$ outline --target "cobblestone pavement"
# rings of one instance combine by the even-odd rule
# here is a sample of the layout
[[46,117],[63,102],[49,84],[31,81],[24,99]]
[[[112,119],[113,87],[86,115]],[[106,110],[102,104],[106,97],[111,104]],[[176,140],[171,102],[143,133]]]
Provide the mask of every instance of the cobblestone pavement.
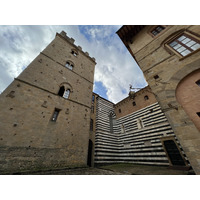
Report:
[[169,169],[169,167],[159,166],[138,165],[133,164],[112,164],[114,165],[110,165],[102,166],[97,168],[89,167],[82,168],[64,169],[57,169],[44,171],[30,172],[17,173],[15,174],[28,175],[185,175],[192,174],[193,176],[194,172],[192,170],[174,169]]
[[24,174],[41,175],[123,175],[122,173],[113,171],[107,169],[91,168],[87,167],[89,168],[81,168],[69,169],[53,170],[38,172],[26,173],[22,173]]
[[188,174],[193,175],[195,171],[191,170],[187,170],[183,168],[179,167],[179,170],[178,167],[170,168],[167,166],[153,166],[145,165],[127,164],[114,164],[112,165],[103,166],[100,168],[105,169],[112,170],[112,171],[121,173],[125,175],[125,174],[130,175],[190,175]]

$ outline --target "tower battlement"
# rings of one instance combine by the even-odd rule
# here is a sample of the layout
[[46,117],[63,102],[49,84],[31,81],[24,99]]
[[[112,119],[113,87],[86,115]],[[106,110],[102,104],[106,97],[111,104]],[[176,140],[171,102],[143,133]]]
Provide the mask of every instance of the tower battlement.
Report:
[[96,61],[94,57],[90,57],[89,53],[87,52],[85,52],[83,51],[81,46],[77,46],[74,44],[75,40],[75,39],[68,37],[66,32],[65,31],[61,31],[60,35],[59,33],[55,34],[61,36],[76,47],[78,51],[79,50],[80,51],[95,62],[96,64]]

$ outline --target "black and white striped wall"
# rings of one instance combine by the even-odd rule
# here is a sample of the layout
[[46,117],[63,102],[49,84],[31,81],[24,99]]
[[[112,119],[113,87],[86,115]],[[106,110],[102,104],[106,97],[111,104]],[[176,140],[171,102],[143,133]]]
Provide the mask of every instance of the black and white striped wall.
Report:
[[155,103],[130,114],[122,117],[118,119],[115,119],[114,108],[114,104],[98,96],[97,101],[96,125],[95,148],[95,165],[101,164],[124,163],[146,164],[153,165],[163,165],[168,166],[169,162],[161,142],[161,138],[168,136],[173,136],[188,164],[187,158],[176,137],[171,127],[161,109],[158,103]]

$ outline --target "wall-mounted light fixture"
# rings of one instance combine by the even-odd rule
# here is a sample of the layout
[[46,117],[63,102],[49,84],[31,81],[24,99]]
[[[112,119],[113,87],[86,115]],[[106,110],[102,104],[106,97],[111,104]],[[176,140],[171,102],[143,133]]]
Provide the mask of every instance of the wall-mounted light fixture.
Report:
[[[129,98],[131,99],[135,99],[136,93],[137,92],[131,90],[139,90],[144,88],[133,88],[131,84],[129,84],[129,91],[130,89],[129,94]],[[149,90],[145,90],[155,95],[156,97],[157,95],[155,93],[148,89]]]

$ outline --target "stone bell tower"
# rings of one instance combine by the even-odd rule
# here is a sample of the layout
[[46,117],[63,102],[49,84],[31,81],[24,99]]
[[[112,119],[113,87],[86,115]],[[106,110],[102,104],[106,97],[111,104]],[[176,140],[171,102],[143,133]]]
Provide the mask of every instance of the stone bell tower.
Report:
[[40,169],[87,166],[87,158],[89,135],[90,113],[94,75],[95,59],[90,57],[88,53],[83,51],[81,47],[74,44],[74,39],[68,37],[64,31],[59,34],[57,33],[55,38],[29,65],[5,90],[0,96],[0,173],[11,173],[26,170],[32,171]]

